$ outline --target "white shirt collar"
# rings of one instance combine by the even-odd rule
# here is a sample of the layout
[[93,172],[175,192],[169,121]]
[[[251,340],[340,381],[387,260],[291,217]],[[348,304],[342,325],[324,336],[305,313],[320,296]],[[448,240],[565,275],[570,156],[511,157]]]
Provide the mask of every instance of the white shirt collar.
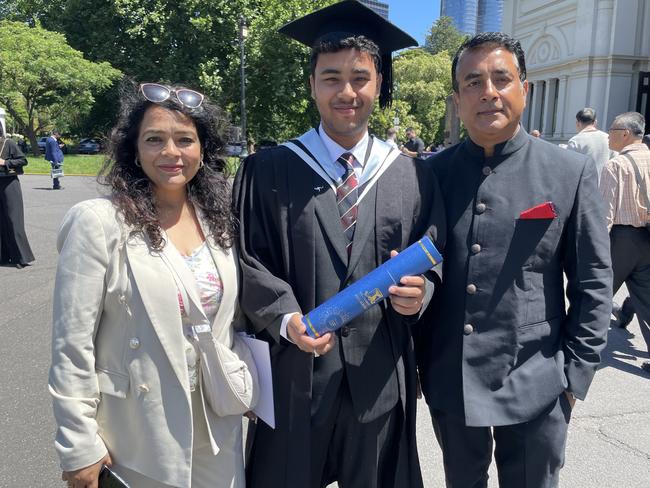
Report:
[[362,139],[351,149],[346,149],[342,147],[332,139],[328,135],[325,131],[321,121],[318,131],[319,135],[331,158],[331,162],[335,163],[342,154],[348,152],[353,154],[361,166],[364,165],[369,139],[369,133],[366,131]]

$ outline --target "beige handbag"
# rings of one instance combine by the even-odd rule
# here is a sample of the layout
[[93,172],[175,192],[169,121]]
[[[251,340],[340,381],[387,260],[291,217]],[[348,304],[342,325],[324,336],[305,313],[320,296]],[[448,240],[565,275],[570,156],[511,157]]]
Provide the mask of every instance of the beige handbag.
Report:
[[219,416],[240,415],[252,409],[256,406],[259,395],[259,383],[255,363],[250,350],[243,340],[235,333],[232,350],[214,338],[209,323],[196,326],[191,326],[192,334],[190,338],[197,347],[200,357],[203,390],[206,400],[214,412]]
[[219,416],[240,415],[254,408],[259,396],[259,383],[255,363],[249,348],[240,337],[234,334],[232,348],[216,339],[204,313],[198,308],[196,300],[189,297],[189,290],[193,290],[193,296],[198,297],[196,281],[178,253],[172,246],[166,246],[162,255],[170,267],[185,305],[185,313],[183,323],[186,335],[195,347],[200,358],[202,387],[204,395],[211,409]]

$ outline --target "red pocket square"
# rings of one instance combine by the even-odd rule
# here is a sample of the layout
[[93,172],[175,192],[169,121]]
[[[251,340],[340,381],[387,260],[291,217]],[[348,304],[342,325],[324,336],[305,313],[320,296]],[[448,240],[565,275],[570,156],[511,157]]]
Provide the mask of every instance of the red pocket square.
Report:
[[519,217],[521,219],[552,219],[557,217],[557,213],[554,204],[551,202],[545,202],[522,212]]

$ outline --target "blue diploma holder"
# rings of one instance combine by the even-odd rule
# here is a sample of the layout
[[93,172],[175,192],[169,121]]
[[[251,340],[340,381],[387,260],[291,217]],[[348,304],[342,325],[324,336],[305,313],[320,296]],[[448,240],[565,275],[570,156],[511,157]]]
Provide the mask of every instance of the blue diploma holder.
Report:
[[431,240],[426,236],[421,239],[362,278],[326,301],[304,316],[302,320],[306,327],[307,334],[313,338],[317,338],[326,333],[335,331],[361,314],[366,310],[387,298],[390,286],[399,284],[402,277],[422,274],[429,270],[442,261],[442,257]]

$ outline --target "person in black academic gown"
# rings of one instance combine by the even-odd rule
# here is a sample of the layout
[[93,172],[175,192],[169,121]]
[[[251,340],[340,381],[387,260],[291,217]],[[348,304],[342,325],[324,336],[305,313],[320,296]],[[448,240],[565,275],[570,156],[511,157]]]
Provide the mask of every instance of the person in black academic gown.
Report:
[[[415,440],[416,372],[410,327],[440,278],[435,272],[427,277],[408,277],[390,290],[390,299],[373,308],[334,333],[312,340],[306,333],[300,317],[389,259],[393,250],[400,251],[426,234],[442,249],[444,218],[437,181],[430,169],[368,133],[368,122],[376,97],[384,107],[390,100],[391,51],[416,43],[410,37],[356,1],[344,1],[288,24],[280,31],[312,47],[311,89],[322,120],[318,127],[278,147],[258,152],[245,161],[236,178],[234,191],[241,224],[240,256],[242,272],[241,306],[257,336],[271,344],[276,422],[275,430],[259,421],[250,436],[252,443],[247,466],[247,483],[249,487],[321,488],[336,480],[342,488],[383,487],[422,487]],[[357,186],[357,213],[351,238],[344,228],[337,198],[346,170],[340,162],[340,155],[351,161]]]
[[18,175],[23,174],[23,168],[27,163],[25,156],[13,140],[3,137],[2,126],[0,126],[0,263],[11,264],[20,270],[35,259],[28,241],[24,225],[24,214],[22,193]]

